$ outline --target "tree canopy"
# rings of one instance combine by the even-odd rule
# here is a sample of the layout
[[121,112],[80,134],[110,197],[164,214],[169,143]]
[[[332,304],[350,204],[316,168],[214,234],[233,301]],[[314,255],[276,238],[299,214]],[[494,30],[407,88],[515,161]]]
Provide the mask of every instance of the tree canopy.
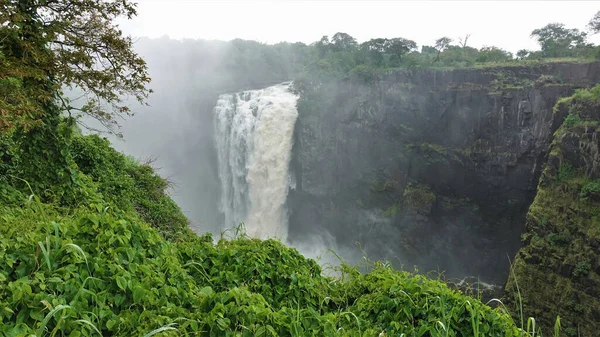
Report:
[[439,57],[441,52],[449,47],[453,40],[448,37],[443,37],[436,40],[434,48],[437,50],[436,61],[436,62],[439,61]]
[[350,34],[338,32],[333,37],[331,42],[335,51],[351,51],[357,48],[358,45],[356,39],[349,35]]
[[551,23],[543,27],[532,31],[531,36],[537,40],[541,47],[542,53],[547,57],[563,57],[574,56],[577,50],[584,48],[587,44],[587,34],[576,29],[572,29],[566,28],[564,24],[558,23]]
[[[150,92],[146,85],[150,82],[145,61],[134,52],[132,39],[123,35],[120,29],[113,22],[118,17],[130,18],[136,15],[136,5],[126,0],[115,1],[99,0],[0,0],[0,80],[3,88],[0,93],[6,99],[0,100],[0,128],[5,132],[18,127],[29,128],[40,123],[47,112],[44,106],[50,102],[58,102],[62,110],[87,114],[97,119],[110,130],[116,125],[116,117],[130,114],[132,110],[123,102],[131,97],[143,104]],[[62,97],[60,90],[65,87],[77,88],[83,91],[84,102],[77,107]]]
[[600,32],[600,11],[598,11],[593,17],[588,24],[588,29],[594,34],[596,34]]

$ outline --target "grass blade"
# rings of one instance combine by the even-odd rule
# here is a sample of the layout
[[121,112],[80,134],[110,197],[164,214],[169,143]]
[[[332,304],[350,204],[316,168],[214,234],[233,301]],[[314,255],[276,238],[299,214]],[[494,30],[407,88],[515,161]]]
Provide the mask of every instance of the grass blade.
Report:
[[70,309],[71,307],[67,305],[59,305],[56,307],[47,314],[42,322],[41,326],[39,328],[36,333],[36,336],[40,337],[43,336],[43,332],[45,331],[46,326],[50,320],[56,313],[65,309]]
[[54,221],[52,221],[51,224],[53,225],[55,236],[55,250],[59,250],[60,246],[59,245],[59,237],[58,224]]
[[94,324],[87,320],[79,319],[81,320],[77,320],[74,322],[85,324],[92,328],[92,330],[96,331],[98,334],[98,335],[102,336],[101,332],[99,330]]
[[40,240],[38,243],[38,244],[43,254],[46,261],[47,266],[50,271],[52,270],[51,265],[51,263],[49,253],[44,245]]
[[[72,299],[70,303],[71,305],[75,303],[79,297],[81,293],[85,290],[85,286],[88,280],[94,280],[98,281],[103,282],[102,280],[94,277],[93,277],[90,276],[85,279],[80,288],[73,299]],[[96,295],[92,293],[94,297]]]
[[86,264],[88,271],[90,274],[91,275],[88,262],[85,254],[81,247],[77,245],[72,243],[68,243],[63,246],[63,249],[70,247],[73,248],[80,253],[84,260]]
[[170,324],[154,330],[144,335],[143,337],[150,337],[162,332],[172,330],[178,330],[172,326],[176,325],[176,323],[170,323]]
[[534,337],[535,337],[536,332],[535,325],[535,320],[533,317],[529,317],[527,321],[527,332],[531,332],[531,336]]

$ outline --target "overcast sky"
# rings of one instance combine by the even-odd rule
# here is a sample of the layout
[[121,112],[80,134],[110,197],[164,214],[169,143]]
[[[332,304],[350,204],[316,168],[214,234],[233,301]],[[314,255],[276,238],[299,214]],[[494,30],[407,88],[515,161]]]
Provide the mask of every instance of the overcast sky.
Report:
[[[218,1],[200,0],[138,0],[138,18],[120,24],[125,32],[137,37],[145,36],[155,38],[166,36],[177,39],[183,38],[229,40],[236,38],[249,39],[269,43],[285,41],[312,43],[324,35],[332,36],[335,32],[345,32],[357,38],[359,42],[378,37],[402,37],[414,40],[420,45],[433,43],[436,38],[448,36],[456,40],[461,36],[470,33],[469,45],[476,47],[493,45],[515,52],[520,49],[538,49],[536,43],[529,36],[531,31],[551,22],[561,22],[572,28],[584,29],[588,21],[600,8],[600,1],[396,1],[342,1],[332,1],[248,0],[244,1],[222,0]],[[600,34],[590,38],[593,43],[600,44]]]

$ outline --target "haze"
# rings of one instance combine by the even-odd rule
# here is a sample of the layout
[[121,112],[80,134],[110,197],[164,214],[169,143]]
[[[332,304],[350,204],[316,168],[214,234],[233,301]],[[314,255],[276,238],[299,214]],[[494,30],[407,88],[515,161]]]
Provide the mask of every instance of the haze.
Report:
[[[324,35],[330,36],[337,32],[346,32],[361,41],[379,37],[404,37],[415,41],[420,44],[433,44],[434,40],[444,35],[455,39],[470,33],[469,45],[477,48],[491,44],[513,52],[523,49],[538,50],[538,46],[529,36],[529,32],[550,22],[560,22],[571,28],[585,29],[585,25],[600,7],[599,1],[478,1],[281,1],[245,1],[141,0],[138,5],[138,17],[120,24],[125,32],[138,37],[161,37],[218,40],[246,39],[275,44],[282,41],[312,43]],[[598,43],[600,36],[593,36],[589,42]]]
[[[150,97],[148,106],[132,105],[135,117],[120,121],[124,142],[109,136],[117,149],[142,161],[152,158],[159,173],[175,185],[169,192],[191,222],[190,227],[198,233],[211,232],[218,236],[225,228],[235,227],[224,215],[221,199],[223,189],[215,133],[214,109],[221,94],[263,88],[296,78],[306,62],[315,60],[292,45],[269,46],[247,41],[221,42],[236,39],[252,40],[272,44],[284,41],[311,44],[327,34],[330,38],[337,32],[346,32],[361,42],[374,38],[388,38],[401,37],[415,41],[419,45],[433,45],[436,39],[447,35],[457,43],[460,37],[471,34],[468,43],[470,47],[496,46],[515,53],[520,49],[539,50],[539,44],[529,36],[532,31],[553,22],[563,23],[568,28],[585,29],[588,22],[600,8],[600,2],[525,2],[519,1],[488,2],[345,1],[225,1],[139,0],[137,17],[119,22],[125,33],[138,38],[134,48],[147,62],[154,92]],[[393,238],[402,237],[399,226],[381,214],[389,205],[352,213],[358,195],[348,207],[344,206],[340,216],[323,217],[326,211],[314,212],[311,204],[302,212],[290,212],[289,229],[293,244],[305,254],[314,257],[325,247],[332,248],[350,261],[362,258],[362,253],[352,244],[359,240],[371,257],[379,259],[396,259],[399,244]],[[429,267],[440,265],[458,274],[482,276],[479,270],[449,263],[451,256],[447,254],[442,258],[422,254],[415,263],[431,263]],[[442,219],[440,223],[454,223],[449,228],[459,228],[484,221],[467,212],[456,219]],[[503,280],[508,267],[486,267],[488,279]],[[314,168],[331,174],[335,160],[316,160],[312,162]],[[471,60],[463,62],[460,57],[444,65],[448,67],[463,67],[474,64],[474,55]],[[365,163],[370,167],[387,165],[357,159],[352,168],[358,173],[364,172],[356,167]],[[424,66],[432,65],[433,59],[415,59]],[[599,45],[599,34],[589,38],[589,42]],[[384,151],[382,155],[374,155],[374,159],[389,160]],[[401,151],[391,145],[387,153]],[[364,147],[372,137],[361,138]],[[326,92],[334,93],[338,90],[332,85]],[[423,107],[422,112],[437,110]],[[460,237],[464,240],[469,237],[461,232]],[[311,232],[304,238],[298,233]],[[431,251],[445,251],[441,246]],[[411,225],[407,219],[401,226]],[[289,205],[299,201],[290,199]]]

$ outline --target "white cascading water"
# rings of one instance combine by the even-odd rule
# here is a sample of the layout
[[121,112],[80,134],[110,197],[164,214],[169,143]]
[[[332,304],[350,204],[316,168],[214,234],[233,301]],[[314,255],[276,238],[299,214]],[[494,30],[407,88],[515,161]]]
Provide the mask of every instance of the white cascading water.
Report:
[[293,140],[293,130],[298,115],[296,105],[298,97],[291,92],[289,82],[259,90],[254,90],[220,96],[214,109],[215,117],[215,133],[221,189],[220,211],[224,214],[224,226],[230,228],[244,221],[248,235],[262,239],[275,237],[285,242],[287,238],[287,213],[285,207],[285,202],[292,180],[289,170]]

